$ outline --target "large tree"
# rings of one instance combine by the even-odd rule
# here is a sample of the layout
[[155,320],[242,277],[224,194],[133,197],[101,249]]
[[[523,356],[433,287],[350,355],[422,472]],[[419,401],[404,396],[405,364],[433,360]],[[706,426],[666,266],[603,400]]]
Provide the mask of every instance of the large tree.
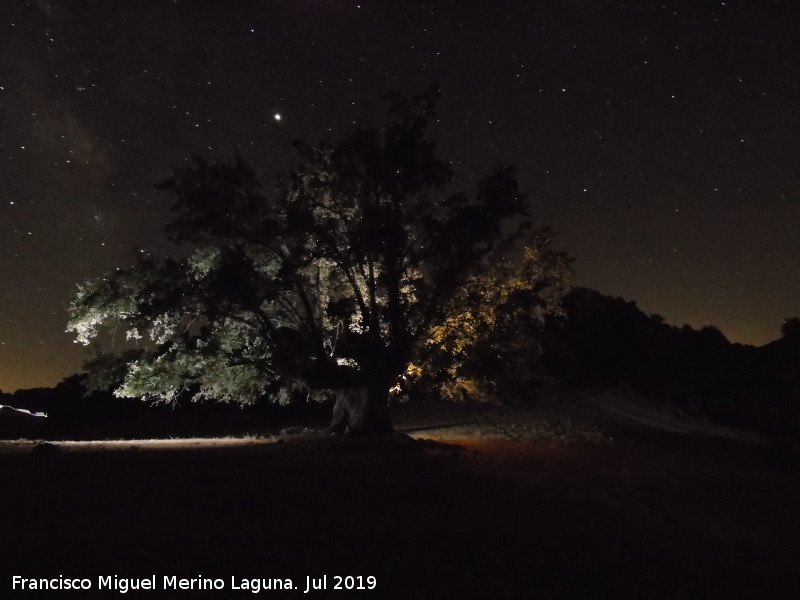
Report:
[[[565,257],[549,250],[549,237],[533,231],[527,213],[528,205],[511,168],[500,168],[480,180],[473,196],[445,191],[453,176],[448,163],[437,156],[434,143],[426,135],[439,95],[434,86],[414,99],[391,93],[389,118],[381,130],[357,128],[336,145],[295,144],[301,161],[297,169],[280,177],[275,193],[265,194],[250,167],[239,156],[231,165],[198,159],[178,169],[159,187],[173,197],[172,218],[166,229],[171,240],[188,248],[184,260],[141,258],[130,268],[81,285],[71,303],[68,330],[76,333],[78,342],[88,344],[105,329],[122,327],[129,338],[142,339],[139,351],[126,353],[120,366],[100,360],[106,372],[121,374],[115,394],[175,401],[178,397],[247,403],[264,396],[283,403],[302,396],[335,396],[332,431],[390,430],[387,408],[388,392],[407,371],[417,374],[427,366],[457,378],[467,350],[479,348],[479,333],[497,330],[512,298],[524,296],[525,313],[533,320],[555,309],[568,269]],[[442,364],[442,356],[452,356],[455,367]]]

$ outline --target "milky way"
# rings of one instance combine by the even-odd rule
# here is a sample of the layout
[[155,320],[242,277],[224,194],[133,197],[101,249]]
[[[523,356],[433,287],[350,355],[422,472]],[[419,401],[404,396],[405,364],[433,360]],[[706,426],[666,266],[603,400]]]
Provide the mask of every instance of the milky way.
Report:
[[164,240],[165,198],[152,187],[193,154],[229,159],[240,151],[269,185],[278,171],[293,166],[292,139],[332,140],[355,124],[379,124],[389,88],[413,93],[437,79],[444,95],[435,132],[463,187],[468,188],[496,164],[516,164],[536,221],[556,229],[560,245],[576,257],[576,283],[632,300],[674,324],[716,325],[733,341],[760,344],[777,337],[783,318],[800,314],[800,242],[796,239],[800,224],[800,55],[796,33],[800,15],[793,2],[486,2],[384,2],[332,0],[288,0],[268,2],[88,2],[4,0],[0,14],[0,389],[50,385],[80,368],[83,352],[64,331],[67,304],[77,282],[130,263],[132,251],[161,255],[173,251]]

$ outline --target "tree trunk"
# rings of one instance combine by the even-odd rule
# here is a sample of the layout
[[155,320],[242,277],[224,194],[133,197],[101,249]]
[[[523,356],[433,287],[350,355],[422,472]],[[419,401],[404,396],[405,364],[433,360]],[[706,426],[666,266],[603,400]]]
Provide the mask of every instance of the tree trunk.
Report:
[[336,390],[335,395],[336,399],[331,423],[327,430],[331,433],[363,434],[374,433],[392,433],[393,429],[388,410],[388,388],[384,386],[374,386]]

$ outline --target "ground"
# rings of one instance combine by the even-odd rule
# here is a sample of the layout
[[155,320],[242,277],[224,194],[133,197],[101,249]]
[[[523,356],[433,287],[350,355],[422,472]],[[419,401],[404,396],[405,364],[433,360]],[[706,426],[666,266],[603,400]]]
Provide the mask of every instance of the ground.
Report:
[[[425,408],[424,420],[414,407],[400,407],[395,420],[419,441],[406,443],[296,435],[196,440],[61,443],[7,442],[0,444],[0,470],[4,483],[0,504],[0,589],[10,590],[12,574],[34,577],[117,575],[125,577],[160,576],[232,578],[293,577],[300,589],[285,595],[302,596],[306,576],[362,575],[378,577],[376,591],[316,592],[317,597],[431,598],[482,597],[581,598],[796,597],[800,576],[800,479],[795,465],[778,460],[767,443],[708,433],[676,433],[614,420],[589,427],[566,416],[544,425],[541,414],[527,409]],[[182,593],[188,597],[228,597],[235,593]]]

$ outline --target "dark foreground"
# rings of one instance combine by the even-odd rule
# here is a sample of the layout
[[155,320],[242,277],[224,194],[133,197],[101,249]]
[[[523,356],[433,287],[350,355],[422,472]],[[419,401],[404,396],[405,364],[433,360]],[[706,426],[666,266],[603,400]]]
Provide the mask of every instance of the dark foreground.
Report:
[[94,592],[51,592],[50,597],[120,597],[119,591],[96,592],[97,576],[143,577],[162,576],[222,578],[225,592],[129,592],[126,597],[246,598],[253,592],[231,590],[231,578],[292,578],[299,590],[260,592],[275,597],[303,597],[307,577],[345,575],[377,577],[377,590],[311,592],[305,597],[424,598],[516,597],[521,598],[800,598],[800,481],[794,466],[776,463],[768,450],[703,438],[662,435],[617,439],[612,443],[479,440],[459,452],[418,443],[394,445],[328,439],[225,448],[97,450],[42,449],[1,455],[2,497],[0,504],[0,597],[12,597],[11,577],[93,577]]

